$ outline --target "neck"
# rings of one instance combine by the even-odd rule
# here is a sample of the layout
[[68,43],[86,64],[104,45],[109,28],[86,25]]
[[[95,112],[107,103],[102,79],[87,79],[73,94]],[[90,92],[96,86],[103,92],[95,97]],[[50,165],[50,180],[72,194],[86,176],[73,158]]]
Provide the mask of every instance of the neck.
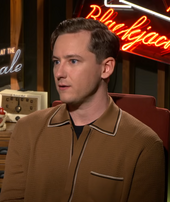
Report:
[[82,125],[86,125],[94,121],[100,117],[104,112],[107,108],[109,104],[109,97],[106,91],[106,94],[102,95],[101,97],[93,98],[93,100],[88,102],[86,102],[78,106],[78,107],[74,105],[68,105],[68,109],[73,120],[75,124],[75,125],[79,126]]

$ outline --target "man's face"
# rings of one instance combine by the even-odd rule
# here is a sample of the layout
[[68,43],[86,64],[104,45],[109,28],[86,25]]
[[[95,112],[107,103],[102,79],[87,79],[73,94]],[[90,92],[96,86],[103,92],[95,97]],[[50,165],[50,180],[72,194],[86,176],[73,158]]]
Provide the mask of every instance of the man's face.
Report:
[[94,54],[88,50],[88,46],[90,41],[90,32],[86,31],[82,31],[77,33],[72,33],[60,35],[57,39],[54,45],[53,54],[54,69],[53,70],[56,86],[58,92],[60,96],[60,100],[68,104],[80,104],[92,101],[95,96],[97,95],[101,85],[101,77],[102,65],[97,63],[95,54]]

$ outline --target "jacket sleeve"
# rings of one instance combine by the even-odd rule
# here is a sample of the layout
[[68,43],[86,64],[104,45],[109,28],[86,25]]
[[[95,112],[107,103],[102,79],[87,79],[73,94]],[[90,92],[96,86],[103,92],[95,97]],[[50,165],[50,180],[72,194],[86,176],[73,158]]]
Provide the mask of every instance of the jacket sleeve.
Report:
[[5,171],[4,176],[1,193],[0,196],[0,202],[20,202],[24,201],[24,193],[26,177],[26,173],[25,175],[22,159],[21,153],[22,155],[22,149],[23,145],[21,144],[21,140],[18,140],[17,138],[18,134],[20,136],[24,134],[20,134],[19,130],[18,125],[16,125],[13,133],[10,139],[7,156],[6,155],[5,167]]
[[131,185],[131,189],[129,197],[128,202],[164,202],[165,192],[165,160],[164,149],[161,141],[156,141],[151,148],[146,148],[142,151],[140,156],[137,162],[135,171],[134,172],[134,177]]

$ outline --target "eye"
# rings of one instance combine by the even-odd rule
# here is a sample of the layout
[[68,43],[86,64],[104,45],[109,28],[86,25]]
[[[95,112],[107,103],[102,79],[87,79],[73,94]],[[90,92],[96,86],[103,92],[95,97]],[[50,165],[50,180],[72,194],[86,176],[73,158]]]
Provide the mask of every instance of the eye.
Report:
[[53,60],[53,65],[57,65],[61,62],[59,60]]
[[75,64],[79,61],[76,59],[71,59],[70,62],[73,64]]

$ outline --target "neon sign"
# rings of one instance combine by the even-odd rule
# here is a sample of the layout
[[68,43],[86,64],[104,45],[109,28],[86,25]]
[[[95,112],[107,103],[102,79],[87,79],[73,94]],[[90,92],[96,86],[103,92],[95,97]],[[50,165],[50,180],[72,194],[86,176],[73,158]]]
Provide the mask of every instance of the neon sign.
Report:
[[118,4],[107,4],[107,0],[104,0],[104,4],[106,7],[119,8],[131,8],[131,5],[128,5],[124,4],[126,5]]
[[118,13],[114,11],[115,10],[111,8],[108,10],[102,15],[102,11],[100,7],[96,5],[91,5],[90,7],[94,9],[88,14],[86,18],[91,18],[95,20],[98,20],[106,24],[111,31],[116,33],[125,43],[121,48],[124,51],[130,51],[134,50],[137,46],[141,45],[141,44],[149,46],[158,47],[162,50],[162,54],[166,54],[170,52],[170,38],[169,40],[167,36],[161,36],[158,32],[152,31],[151,32],[152,26],[149,25],[151,21],[146,17],[148,16],[143,16],[140,18],[135,22],[130,27],[123,23],[118,24],[114,19],[117,17]]
[[15,53],[15,47],[11,47],[13,48],[1,49],[0,52],[0,56],[7,54],[10,54]]
[[[126,5],[119,5],[111,4],[107,4],[107,0],[104,0],[104,5],[107,7],[111,7],[115,8],[113,7],[122,8],[130,8],[134,7],[135,8],[143,11],[156,16],[157,17],[161,18],[165,20],[170,21],[170,17],[168,17],[159,13],[143,7],[138,5],[125,0],[119,0],[120,3],[124,3]],[[169,10],[170,9],[167,9],[167,13]]]
[[8,53],[6,54],[11,54],[11,53],[15,53],[11,64],[8,68],[8,66],[3,66],[5,67],[0,68],[0,75],[11,73],[15,72],[19,72],[21,70],[22,66],[22,64],[16,64],[19,59],[19,58],[21,54],[21,50],[19,48],[16,52],[16,54],[15,52],[15,48],[9,48],[5,49],[1,49],[0,51],[0,55],[5,55],[6,51]]

